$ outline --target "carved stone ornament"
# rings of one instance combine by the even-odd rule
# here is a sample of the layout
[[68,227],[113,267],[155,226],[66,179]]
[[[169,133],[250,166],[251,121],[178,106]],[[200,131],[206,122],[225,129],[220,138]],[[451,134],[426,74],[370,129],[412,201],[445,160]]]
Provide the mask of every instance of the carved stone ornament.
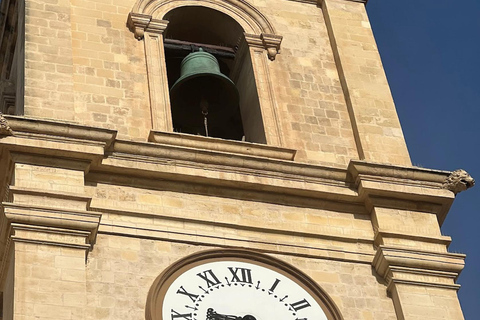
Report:
[[149,15],[131,12],[128,17],[127,24],[130,30],[130,31],[134,33],[134,37],[138,40],[143,40],[145,31],[151,32],[159,34],[163,32],[166,28],[168,24],[168,21],[152,19],[153,18]]
[[6,119],[5,119],[1,113],[0,114],[0,135],[13,135],[13,131],[12,130],[9,126]]
[[456,194],[463,191],[467,190],[475,185],[475,180],[464,170],[460,169],[452,172],[444,182],[442,187],[449,190]]
[[283,37],[278,35],[262,33],[261,36],[262,41],[264,46],[267,50],[268,57],[271,61],[275,60],[276,55],[279,53],[281,41],[282,41]]

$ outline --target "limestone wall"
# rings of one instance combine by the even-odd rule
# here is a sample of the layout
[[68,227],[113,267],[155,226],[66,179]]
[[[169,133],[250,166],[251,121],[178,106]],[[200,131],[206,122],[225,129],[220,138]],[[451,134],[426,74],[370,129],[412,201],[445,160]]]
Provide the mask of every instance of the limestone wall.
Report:
[[[274,109],[262,114],[271,123],[264,129],[270,132],[272,126],[278,126],[280,138],[271,140],[276,144],[298,150],[296,160],[302,162],[332,164],[345,167],[350,159],[362,159],[385,163],[410,164],[403,136],[363,4],[341,0],[323,1],[320,7],[312,3],[273,1],[251,1],[269,20],[278,35],[283,37],[280,52],[275,61],[268,61],[266,50],[254,67],[257,76],[270,83],[271,91],[259,87],[264,94],[260,99]],[[167,92],[160,90],[149,80],[144,40],[137,41],[126,25],[129,13],[135,4],[133,0],[112,1],[64,0],[40,0],[26,2],[25,89],[25,116],[52,119],[117,130],[120,138],[145,142],[154,122],[162,121],[151,118],[158,116],[153,99],[161,99]],[[166,68],[163,61],[155,61],[155,68]],[[151,77],[157,77],[157,71],[150,70]]]
[[[87,275],[88,317],[95,319],[138,319],[144,317],[146,299],[148,291],[154,280],[166,267],[189,254],[208,249],[213,247],[197,246],[156,240],[128,238],[119,236],[100,235],[95,250],[89,257],[87,264]],[[391,299],[388,297],[384,286],[372,272],[370,265],[286,256],[277,254],[276,257],[287,262],[300,269],[325,289],[340,309],[345,320],[363,320],[372,319],[397,320]]]
[[145,58],[142,46],[132,35],[126,26],[126,20],[134,1],[71,1],[27,1],[26,6],[26,52],[25,115],[29,116],[67,121],[106,128],[115,128],[122,137],[135,140],[145,140],[151,125],[146,76]]

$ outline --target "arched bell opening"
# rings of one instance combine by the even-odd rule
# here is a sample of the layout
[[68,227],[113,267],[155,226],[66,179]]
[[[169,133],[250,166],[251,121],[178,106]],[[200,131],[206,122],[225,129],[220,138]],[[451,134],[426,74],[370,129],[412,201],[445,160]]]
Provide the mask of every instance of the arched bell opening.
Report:
[[171,10],[162,19],[170,21],[164,35],[164,46],[173,125],[174,131],[184,133],[236,140],[242,140],[260,143],[266,143],[252,66],[249,55],[245,53],[245,49],[239,50],[244,42],[244,31],[236,21],[227,15],[209,8],[197,6],[186,6]]

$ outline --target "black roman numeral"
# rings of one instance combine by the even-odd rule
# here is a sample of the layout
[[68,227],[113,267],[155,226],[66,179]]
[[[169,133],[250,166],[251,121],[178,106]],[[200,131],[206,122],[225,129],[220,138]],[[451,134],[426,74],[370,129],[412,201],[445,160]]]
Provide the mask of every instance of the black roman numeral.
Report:
[[181,314],[176,311],[172,309],[171,310],[171,316],[172,320],[174,319],[181,318],[188,320],[192,320],[192,314],[190,313],[185,314]]
[[175,293],[180,294],[182,294],[188,296],[194,303],[198,297],[198,295],[193,294],[186,291],[182,285],[179,290]]
[[271,292],[273,292],[279,283],[281,281],[278,279],[277,278],[269,290]]
[[220,282],[211,269],[209,270],[207,270],[202,273],[198,273],[197,276],[198,276],[206,281],[207,283],[208,288],[210,288],[212,286],[219,284]]
[[296,311],[306,308],[311,306],[306,299],[304,299],[299,301],[298,301],[294,303],[290,304],[292,308]]
[[252,283],[251,270],[252,269],[242,268],[236,268],[228,267],[228,268],[232,274],[232,278],[231,281],[233,282]]

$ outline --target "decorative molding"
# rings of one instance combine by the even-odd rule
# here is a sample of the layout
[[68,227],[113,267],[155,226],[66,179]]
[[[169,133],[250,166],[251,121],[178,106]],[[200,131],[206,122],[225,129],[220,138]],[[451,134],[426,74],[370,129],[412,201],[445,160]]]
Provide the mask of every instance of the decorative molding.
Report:
[[442,187],[451,191],[455,194],[459,193],[468,189],[475,185],[475,181],[465,170],[459,169],[452,172],[445,180]]
[[252,34],[244,33],[245,40],[249,47],[256,48],[264,48],[264,43],[261,37],[261,35]]
[[274,27],[262,13],[252,5],[244,0],[222,0],[218,1],[210,0],[193,1],[175,0],[138,0],[129,14],[127,22],[129,29],[133,32],[136,39],[140,40],[144,38],[144,32],[150,28],[150,31],[156,33],[163,33],[167,26],[168,21],[157,19],[155,17],[164,17],[172,8],[176,8],[184,6],[205,6],[221,12],[229,16],[238,22],[242,27],[247,35],[255,35],[260,38],[262,47],[267,51],[268,58],[273,61],[280,50],[280,45],[283,37],[276,34]]
[[263,14],[251,4],[244,0],[204,0],[196,1],[174,0],[137,0],[132,10],[132,13],[137,13],[154,17],[164,17],[167,12],[174,8],[185,6],[203,6],[210,7],[219,11],[223,12],[238,21],[239,19],[243,22],[239,23],[249,29],[244,32],[263,33],[268,33],[275,34],[275,30],[273,26]]

